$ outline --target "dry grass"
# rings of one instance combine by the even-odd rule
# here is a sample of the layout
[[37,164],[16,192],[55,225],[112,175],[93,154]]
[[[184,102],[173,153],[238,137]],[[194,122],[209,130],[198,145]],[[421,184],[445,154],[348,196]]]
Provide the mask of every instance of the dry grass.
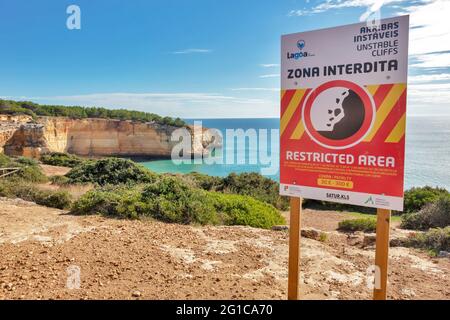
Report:
[[68,173],[68,172],[72,169],[68,167],[54,166],[50,165],[40,164],[42,171],[45,175],[49,177],[52,176],[62,176]]
[[[62,191],[66,191],[70,193],[74,200],[78,199],[84,194],[95,187],[91,184],[83,184],[61,185],[53,184],[50,182],[43,184],[39,184],[38,187],[43,190]],[[49,177],[54,176],[62,176],[68,173],[72,169],[67,167],[56,166],[41,164],[40,166],[44,174]]]
[[43,190],[62,191],[66,191],[70,193],[74,200],[78,199],[87,192],[95,188],[92,184],[85,184],[63,185],[57,185],[49,183],[45,183],[47,184],[39,184],[38,187]]

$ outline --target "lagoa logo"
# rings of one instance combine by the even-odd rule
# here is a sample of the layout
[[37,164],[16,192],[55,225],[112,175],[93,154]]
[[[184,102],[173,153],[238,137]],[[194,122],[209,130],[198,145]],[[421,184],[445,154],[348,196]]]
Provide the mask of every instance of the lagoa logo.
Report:
[[301,50],[303,50],[303,49],[305,46],[305,41],[303,40],[299,40],[297,43],[297,47]]
[[314,55],[302,50],[304,49],[306,44],[304,40],[298,40],[296,46],[297,44],[297,48],[301,51],[299,52],[293,53],[287,52],[287,59],[293,59],[297,60],[303,57],[312,56]]

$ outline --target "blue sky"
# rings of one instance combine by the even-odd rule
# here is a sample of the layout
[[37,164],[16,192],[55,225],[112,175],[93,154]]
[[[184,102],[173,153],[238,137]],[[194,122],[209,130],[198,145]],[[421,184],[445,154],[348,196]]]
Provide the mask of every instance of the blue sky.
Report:
[[[450,10],[450,0],[312,0],[308,1],[220,0],[125,1],[113,0],[58,0],[3,0],[0,4],[0,39],[2,46],[0,53],[0,97],[66,105],[91,105],[115,108],[121,107],[187,118],[242,117],[277,117],[279,113],[279,60],[280,35],[285,34],[358,22],[367,9],[381,7],[382,18],[402,14],[411,14],[409,114],[450,114],[450,20],[446,15]],[[67,15],[66,8],[73,3],[81,8],[81,30],[69,30],[66,26]]]

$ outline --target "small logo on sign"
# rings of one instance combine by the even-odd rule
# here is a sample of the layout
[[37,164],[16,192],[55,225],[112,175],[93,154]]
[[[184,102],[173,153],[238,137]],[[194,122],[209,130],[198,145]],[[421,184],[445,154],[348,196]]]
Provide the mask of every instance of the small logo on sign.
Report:
[[374,203],[372,196],[371,196],[363,203],[365,204],[369,204],[373,205]]
[[303,50],[303,49],[305,46],[305,41],[303,40],[299,40],[297,43],[297,47],[301,50]]
[[305,51],[304,52],[305,45],[306,47],[306,42],[303,40],[298,40],[296,44],[297,49],[301,50],[298,52],[290,53],[292,52],[287,52],[287,59],[293,59],[298,60],[301,58],[310,57],[308,56],[313,56],[315,55],[309,52]]

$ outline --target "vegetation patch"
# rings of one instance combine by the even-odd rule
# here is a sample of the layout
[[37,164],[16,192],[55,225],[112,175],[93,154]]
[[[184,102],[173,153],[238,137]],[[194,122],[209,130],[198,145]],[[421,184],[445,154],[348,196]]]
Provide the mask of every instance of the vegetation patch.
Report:
[[107,159],[95,160],[88,160],[73,168],[66,176],[69,180],[69,183],[92,183],[102,186],[109,185],[146,183],[155,181],[157,175],[140,165],[130,160],[118,158],[105,158]]
[[318,241],[322,242],[326,242],[328,238],[328,235],[326,233],[322,232],[321,232],[319,236],[319,240]]
[[[232,173],[225,177],[218,177],[195,172],[182,175],[165,174],[171,176],[176,176],[191,186],[200,188],[207,191],[215,191],[224,193],[244,195],[250,196],[258,200],[268,203],[281,210],[287,210],[289,206],[289,198],[279,195],[279,183],[257,173],[244,173],[238,174]],[[70,183],[78,183],[89,182],[101,185],[125,183],[144,183],[155,181],[155,175],[145,168],[131,161],[126,165],[118,162],[128,160],[111,158],[102,160],[87,160],[71,155],[54,153],[49,155],[51,163],[46,159],[42,160],[47,163],[55,165],[65,165],[64,162],[74,161],[73,165],[80,160],[82,166],[74,169],[67,175]],[[435,198],[440,194],[449,194],[445,189],[426,187],[421,188],[413,188],[405,192],[405,211],[412,211]],[[305,199],[303,203],[304,207],[326,210],[361,212],[375,215],[377,209],[352,205]],[[142,173],[126,178],[129,169],[138,165],[139,169],[131,169]]]
[[19,168],[21,169],[7,177],[21,179],[25,181],[34,182],[44,182],[48,181],[47,177],[43,173],[41,169],[38,164],[38,162],[32,159],[23,157],[11,158],[3,154],[0,154],[0,168]]
[[262,228],[269,228],[284,221],[277,209],[270,205],[247,196],[226,194],[206,191],[189,185],[184,181],[174,176],[161,176],[152,183],[136,185],[132,187],[128,186],[106,186],[100,189],[89,191],[74,203],[71,210],[75,214],[101,214],[128,218],[151,217],[162,221],[186,224],[202,224],[247,225]]
[[[376,213],[374,214],[370,214],[354,212],[348,212],[347,214],[355,218],[365,218],[376,219]],[[401,216],[396,216],[392,215],[391,218],[391,222],[401,222],[402,220]]]
[[366,232],[374,232],[376,229],[376,219],[366,218],[363,218],[359,219],[350,219],[339,222],[338,227],[339,230],[347,232],[361,231]]
[[24,200],[34,202],[40,205],[61,209],[69,208],[71,204],[71,198],[70,194],[66,191],[62,191],[42,190],[26,181],[22,180],[14,179],[4,179],[0,181],[0,196],[4,197],[15,198],[20,198]]
[[71,184],[69,182],[69,178],[65,177],[67,176],[56,175],[54,176],[50,176],[49,179],[52,184],[55,185],[62,186]]
[[402,219],[401,227],[405,229],[420,230],[426,230],[430,228],[434,228],[439,227],[443,228],[449,226],[450,226],[450,195],[442,195],[433,202],[426,205],[418,212],[414,213],[410,213],[403,216]]
[[419,211],[423,208],[428,204],[433,202],[442,196],[450,196],[450,193],[446,189],[442,188],[435,187],[435,188],[428,186],[423,187],[414,187],[405,191],[404,196],[404,213],[410,213]]
[[58,166],[68,167],[72,168],[78,166],[88,160],[86,160],[78,156],[66,153],[56,152],[50,152],[52,153],[48,153],[41,156],[40,161],[45,164],[49,165]]
[[435,255],[442,251],[450,251],[450,226],[443,228],[435,228],[431,229],[424,233],[416,233],[411,236],[408,240],[406,244],[407,246],[412,247],[428,250]]
[[37,116],[55,116],[68,117],[77,119],[90,118],[101,118],[108,119],[129,120],[147,122],[152,122],[164,125],[169,125],[178,127],[182,127],[187,125],[184,121],[179,118],[164,117],[151,113],[121,109],[116,109],[112,110],[104,108],[94,107],[66,106],[56,105],[44,105],[26,101],[22,101],[4,100],[0,99],[0,113],[4,114],[19,115],[23,114],[32,116],[34,119]]
[[254,227],[264,228],[268,229],[275,225],[285,224],[284,219],[276,208],[271,205],[258,200],[252,197],[233,194],[227,194],[215,192],[210,192],[205,195],[213,201],[216,211],[221,216],[225,225],[246,225]]
[[[248,225],[265,229],[284,222],[276,208],[286,210],[289,206],[288,198],[279,196],[279,183],[256,173],[231,174],[224,178],[195,173],[176,175],[169,174],[159,175],[130,160],[118,158],[109,158],[97,160],[89,160],[68,154],[55,152],[44,155],[41,160],[46,164],[73,167],[66,176],[54,176],[49,178],[52,184],[63,186],[74,184],[91,183],[101,187],[85,194],[72,207],[72,212],[79,214],[90,214],[94,213],[131,218],[149,216],[163,221],[187,224],[195,223],[203,224]],[[18,167],[22,169],[2,182],[2,195],[7,196],[15,196],[44,205],[60,208],[69,207],[71,200],[66,191],[54,194],[50,191],[42,191],[38,187],[28,186],[29,182],[45,182],[49,180],[42,172],[37,161],[23,157],[13,158],[0,154],[0,167]],[[402,228],[424,230],[437,227],[444,228],[450,225],[450,196],[447,190],[439,188],[424,187],[411,189],[405,192],[405,210],[410,212],[402,216]],[[344,220],[339,225],[339,229],[345,231],[376,231],[375,217],[368,214],[358,214],[357,219]],[[349,209],[346,205],[310,200],[306,200],[305,205],[311,207],[322,205],[327,209],[340,210]],[[349,206],[360,211],[361,207]],[[417,208],[422,208],[417,212],[411,212]]]
[[258,173],[242,173],[240,174],[232,173],[223,178],[219,177],[215,177],[198,173],[191,173],[186,175],[185,174],[186,179],[193,181],[196,186],[208,191],[217,191],[225,193],[229,193],[250,196],[258,200],[268,203],[281,210],[287,210],[289,207],[289,201],[288,197],[279,196],[279,184],[271,179],[265,177]]

